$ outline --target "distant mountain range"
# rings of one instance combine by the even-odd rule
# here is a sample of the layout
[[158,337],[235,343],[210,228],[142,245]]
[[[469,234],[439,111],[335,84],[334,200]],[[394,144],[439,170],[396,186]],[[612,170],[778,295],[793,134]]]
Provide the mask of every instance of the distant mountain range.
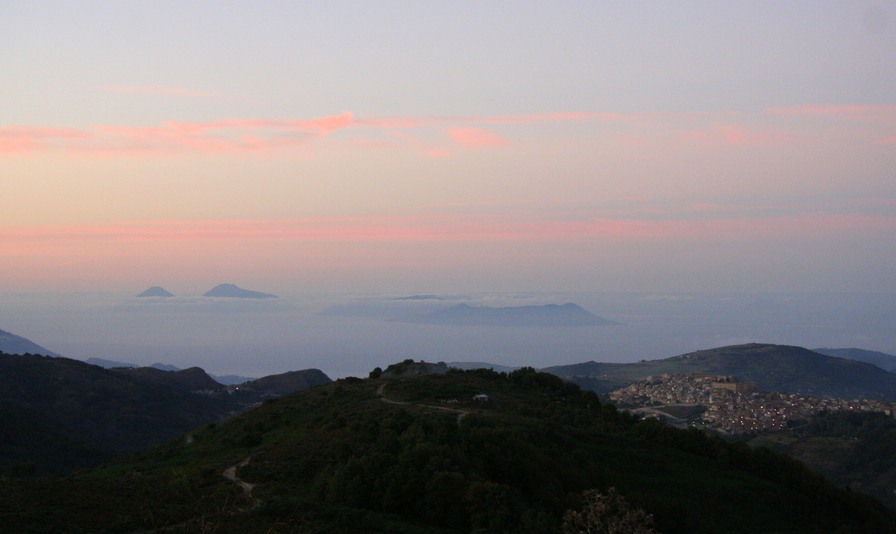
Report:
[[0,352],[4,352],[8,354],[35,354],[58,357],[60,355],[48,350],[37,344],[23,337],[1,330],[0,331]]
[[896,401],[896,375],[869,363],[820,354],[801,347],[765,344],[747,344],[700,351],[665,359],[626,364],[589,362],[571,365],[549,367],[542,370],[572,381],[587,389],[602,393],[614,390],[651,376],[669,373],[705,373],[735,376],[743,380],[756,382],[761,390],[843,398],[863,398]]
[[278,298],[276,295],[243,289],[233,284],[220,284],[202,295],[208,297],[244,298],[257,299]]
[[443,309],[419,315],[393,319],[393,321],[410,323],[471,326],[557,327],[562,326],[589,326],[618,324],[595,315],[572,303],[560,305],[552,304],[538,306],[534,305],[510,307],[475,307],[465,304],[459,304]]
[[831,348],[817,348],[812,351],[822,354],[869,363],[891,372],[896,371],[896,356],[877,351],[873,351],[855,348],[841,348],[837,349]]
[[94,464],[117,455],[147,447],[201,426],[242,412],[268,399],[331,381],[324,373],[315,369],[287,373],[261,379],[237,386],[223,386],[197,367],[179,371],[166,371],[148,367],[107,369],[72,359],[34,355],[15,355],[0,353],[0,427],[3,437],[0,441],[0,472],[14,462],[34,462],[41,471],[57,472]]

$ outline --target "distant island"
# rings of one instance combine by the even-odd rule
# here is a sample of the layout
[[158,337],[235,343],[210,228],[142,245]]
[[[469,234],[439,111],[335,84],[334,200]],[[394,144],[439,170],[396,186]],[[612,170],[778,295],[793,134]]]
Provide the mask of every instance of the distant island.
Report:
[[276,295],[243,289],[233,284],[220,284],[204,294],[202,296],[209,297],[243,298],[256,299],[278,298]]
[[536,305],[511,307],[474,307],[463,303],[433,312],[414,316],[398,318],[392,321],[425,324],[480,326],[554,327],[561,326],[590,326],[618,324],[591,313],[572,303],[560,305],[552,304],[538,306]]
[[139,297],[174,297],[174,295],[163,288],[159,286],[153,286],[136,296]]

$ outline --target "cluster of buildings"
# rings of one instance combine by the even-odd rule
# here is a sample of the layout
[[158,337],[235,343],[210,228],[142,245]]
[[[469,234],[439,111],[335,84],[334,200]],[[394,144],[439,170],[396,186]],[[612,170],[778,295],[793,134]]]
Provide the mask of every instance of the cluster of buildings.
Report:
[[[812,397],[800,394],[768,392],[759,391],[756,383],[737,380],[733,377],[705,374],[689,373],[685,374],[666,374],[635,383],[609,394],[610,399],[623,408],[635,409],[649,416],[665,417],[671,422],[698,426],[732,434],[783,429],[793,426],[797,421],[806,421],[820,411],[877,411],[896,417],[896,403],[873,400],[850,400],[822,397]],[[700,415],[686,420],[680,420],[675,416],[687,407],[704,409],[689,411]]]

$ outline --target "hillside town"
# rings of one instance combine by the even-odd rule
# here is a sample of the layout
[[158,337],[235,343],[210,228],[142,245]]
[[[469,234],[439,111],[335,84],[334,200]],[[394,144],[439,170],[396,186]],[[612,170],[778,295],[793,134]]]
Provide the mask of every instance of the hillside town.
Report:
[[869,411],[882,412],[892,417],[896,414],[896,403],[865,399],[850,400],[824,397],[815,397],[799,394],[760,391],[755,382],[741,381],[734,377],[709,374],[688,373],[684,374],[665,374],[637,382],[609,394],[610,399],[621,407],[648,417],[658,417],[678,426],[695,426],[730,434],[787,429],[823,411]]

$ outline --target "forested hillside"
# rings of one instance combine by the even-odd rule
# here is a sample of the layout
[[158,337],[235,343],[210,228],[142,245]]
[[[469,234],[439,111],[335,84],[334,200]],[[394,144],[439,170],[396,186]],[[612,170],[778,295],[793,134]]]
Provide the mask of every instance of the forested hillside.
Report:
[[896,532],[896,514],[867,496],[837,488],[786,456],[709,437],[699,430],[678,430],[654,420],[640,421],[601,403],[596,395],[551,375],[526,368],[506,374],[482,370],[390,378],[344,379],[274,400],[236,418],[199,428],[185,436],[96,470],[61,480],[17,479],[0,488],[0,513],[11,526],[47,531],[128,532],[166,528],[186,532],[324,532],[561,533],[563,515],[582,506],[585,491],[610,492],[613,487],[630,505],[652,515],[656,530],[665,534],[722,532],[861,533]]

